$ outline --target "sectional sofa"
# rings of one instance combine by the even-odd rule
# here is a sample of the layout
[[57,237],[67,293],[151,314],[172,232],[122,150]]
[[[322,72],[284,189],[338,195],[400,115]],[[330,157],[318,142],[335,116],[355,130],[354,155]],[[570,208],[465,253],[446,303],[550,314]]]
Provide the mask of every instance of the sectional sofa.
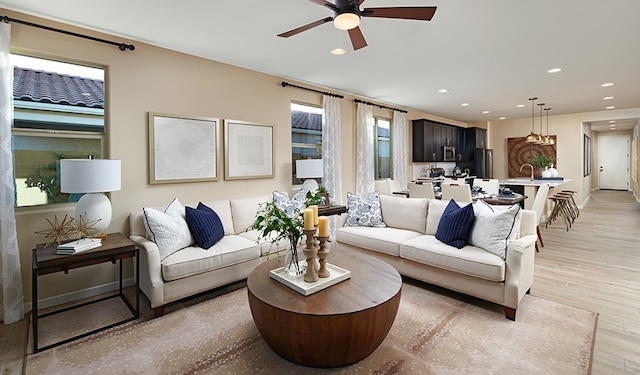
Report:
[[[528,293],[533,282],[536,233],[536,213],[532,211],[509,206],[494,207],[478,202],[473,205],[476,216],[469,238],[476,246],[468,244],[460,249],[442,242],[436,238],[439,223],[449,202],[422,198],[404,198],[381,195],[379,201],[383,227],[374,220],[365,221],[364,225],[359,225],[357,216],[371,208],[349,209],[356,218],[346,218],[347,226],[337,229],[335,251],[347,251],[371,255],[390,263],[403,275],[486,300],[503,306],[506,318],[515,321],[517,308],[524,295]],[[505,210],[513,211],[510,217]]]

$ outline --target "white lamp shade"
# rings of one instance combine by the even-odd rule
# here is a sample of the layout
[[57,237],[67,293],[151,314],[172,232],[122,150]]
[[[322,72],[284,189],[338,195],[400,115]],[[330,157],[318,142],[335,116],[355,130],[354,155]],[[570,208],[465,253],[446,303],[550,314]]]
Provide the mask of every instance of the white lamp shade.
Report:
[[97,193],[121,190],[121,160],[97,159],[60,159],[60,180],[61,192],[66,193]]
[[303,159],[301,160],[296,160],[296,177],[300,179],[313,178],[319,178],[323,177],[323,159]]
[[335,27],[341,30],[349,30],[359,26],[360,20],[360,16],[354,13],[349,12],[345,12],[337,15],[333,21]]

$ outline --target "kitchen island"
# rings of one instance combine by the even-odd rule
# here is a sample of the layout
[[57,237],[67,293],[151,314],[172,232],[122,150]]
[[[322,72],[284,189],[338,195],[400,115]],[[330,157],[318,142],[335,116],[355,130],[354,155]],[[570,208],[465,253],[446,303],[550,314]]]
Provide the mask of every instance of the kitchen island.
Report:
[[572,181],[572,179],[566,179],[561,180],[551,179],[536,179],[532,180],[528,178],[514,178],[510,179],[500,180],[500,183],[510,188],[514,191],[527,196],[528,197],[525,201],[525,209],[531,209],[534,200],[538,189],[543,184],[549,184],[551,189],[557,188]]

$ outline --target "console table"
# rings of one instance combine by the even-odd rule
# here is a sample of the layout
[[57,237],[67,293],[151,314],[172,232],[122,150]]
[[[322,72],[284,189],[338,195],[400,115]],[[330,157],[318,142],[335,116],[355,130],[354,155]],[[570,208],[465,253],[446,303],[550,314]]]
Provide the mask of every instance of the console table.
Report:
[[329,206],[319,206],[318,209],[318,215],[321,216],[339,215],[347,212],[347,210],[346,206],[342,205],[333,205]]
[[[136,319],[139,317],[139,266],[138,249],[133,242],[120,233],[107,234],[107,238],[102,240],[102,246],[73,255],[56,255],[57,244],[38,244],[32,253],[32,301],[33,345],[34,353],[54,347]],[[42,314],[38,314],[38,276],[59,272],[67,274],[72,269],[108,262],[115,264],[119,260],[119,293],[88,302]],[[69,338],[41,348],[38,347],[38,319],[110,299],[120,297],[132,314],[130,318]],[[136,258],[135,281],[135,309],[125,297],[123,293],[123,269],[122,260],[129,258]]]

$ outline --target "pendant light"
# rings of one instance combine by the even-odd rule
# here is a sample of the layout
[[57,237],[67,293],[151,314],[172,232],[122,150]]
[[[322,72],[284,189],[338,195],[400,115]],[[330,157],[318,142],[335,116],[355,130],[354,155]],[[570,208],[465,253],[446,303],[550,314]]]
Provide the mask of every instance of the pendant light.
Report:
[[537,105],[539,106],[540,110],[540,132],[538,135],[539,139],[535,142],[533,143],[536,144],[544,145],[546,144],[545,139],[543,135],[543,110],[543,106],[547,104],[545,103],[538,103]]
[[529,99],[532,103],[532,130],[530,134],[526,137],[526,143],[534,144],[540,141],[540,137],[537,133],[536,135],[534,128],[535,128],[534,119],[535,114],[534,112],[535,104],[534,106],[535,100],[539,99],[536,97],[529,98]]
[[543,109],[546,111],[546,125],[547,129],[545,137],[544,136],[546,144],[551,145],[553,145],[555,142],[551,136],[550,138],[549,131],[549,110],[552,108],[547,108]]

